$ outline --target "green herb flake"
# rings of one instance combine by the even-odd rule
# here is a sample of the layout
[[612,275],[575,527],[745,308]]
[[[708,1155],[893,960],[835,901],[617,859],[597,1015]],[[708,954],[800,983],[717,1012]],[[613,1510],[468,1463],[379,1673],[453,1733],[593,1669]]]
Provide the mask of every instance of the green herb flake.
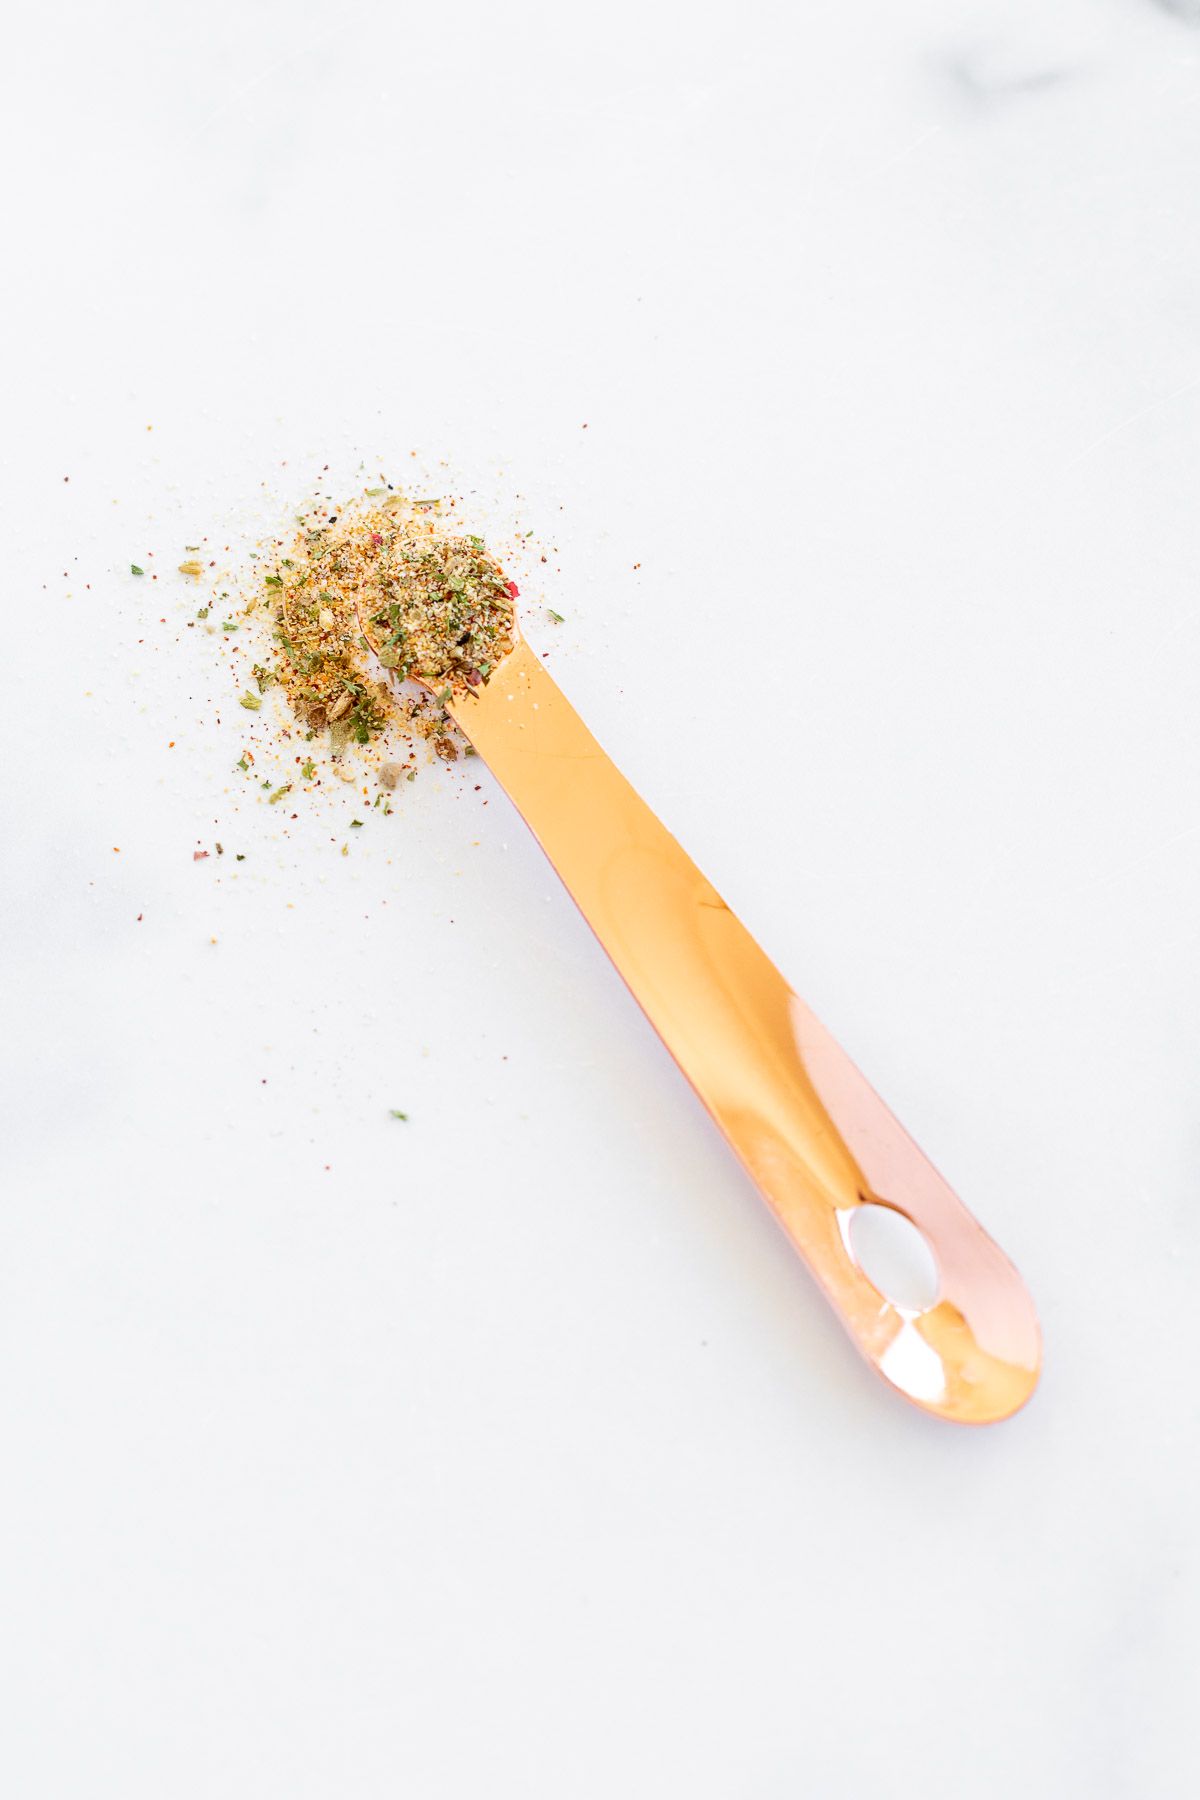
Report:
[[266,586],[278,589],[283,587],[283,581],[281,577],[276,575],[269,575],[264,578]]
[[240,705],[247,710],[256,711],[261,709],[262,701],[260,695],[247,692],[240,698]]
[[280,786],[268,795],[268,804],[274,805],[292,791],[292,783],[287,783]]
[[239,628],[238,624],[233,621],[227,620],[222,622],[222,631],[226,633],[231,633],[236,632]]
[[393,1119],[408,1122],[408,1114],[398,1109],[393,1108],[389,1110],[389,1116]]
[[565,622],[564,615],[551,608],[546,609],[551,620],[557,624],[561,624]]
[[363,828],[363,821],[356,819],[352,819],[350,822],[350,828]]
[[130,568],[132,575],[140,577],[144,575],[144,569],[136,564],[131,563]]
[[308,757],[302,766],[301,775],[304,780],[312,780],[316,772],[316,766],[312,759]]
[[210,608],[206,606],[197,611],[196,615],[196,619],[202,621],[208,619]]
[[235,766],[243,772],[249,772],[249,765],[244,755]]

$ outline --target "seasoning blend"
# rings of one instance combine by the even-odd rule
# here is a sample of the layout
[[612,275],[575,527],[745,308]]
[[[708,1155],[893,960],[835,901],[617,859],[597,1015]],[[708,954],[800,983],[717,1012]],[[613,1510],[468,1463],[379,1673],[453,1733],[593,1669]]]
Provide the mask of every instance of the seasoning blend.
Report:
[[[316,737],[327,733],[335,756],[351,742],[368,744],[393,721],[431,740],[436,752],[450,762],[458,756],[457,734],[445,708],[453,693],[482,688],[515,643],[514,601],[517,592],[479,536],[446,532],[437,516],[437,504],[372,492],[333,513],[302,518],[294,543],[263,568],[260,589],[246,610],[264,606],[273,626],[270,659],[252,668],[259,692],[277,682],[298,720]],[[412,678],[428,691],[402,698],[395,685]]]

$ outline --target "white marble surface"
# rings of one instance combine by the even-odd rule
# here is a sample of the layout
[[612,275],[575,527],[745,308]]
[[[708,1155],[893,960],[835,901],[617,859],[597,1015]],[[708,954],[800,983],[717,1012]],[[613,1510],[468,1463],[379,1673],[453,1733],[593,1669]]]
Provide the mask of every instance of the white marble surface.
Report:
[[[453,1800],[1122,1797],[1194,1796],[1196,1619],[1200,717],[1200,250],[1200,31],[1184,0],[867,0],[848,6],[68,4],[8,18],[0,115],[6,154],[5,378],[4,1197],[0,1212],[0,1783],[13,1800]],[[126,566],[204,537],[237,548],[329,462],[334,489],[413,450],[450,461],[489,531],[519,523],[557,551],[525,572],[533,634],[590,723],[1026,1272],[1045,1321],[1047,1372],[1035,1404],[1005,1428],[965,1435],[908,1411],[863,1370],[500,796],[433,775],[340,858],[347,802],[287,821],[245,799],[219,666],[183,631],[184,581],[134,582]],[[247,859],[192,862],[219,835]]]

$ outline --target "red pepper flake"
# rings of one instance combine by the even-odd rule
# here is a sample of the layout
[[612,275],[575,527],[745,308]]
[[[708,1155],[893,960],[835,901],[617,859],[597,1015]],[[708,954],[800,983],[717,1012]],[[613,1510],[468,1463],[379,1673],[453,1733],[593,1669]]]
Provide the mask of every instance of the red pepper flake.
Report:
[[382,534],[372,531],[370,540],[373,546],[378,547],[383,543]]
[[509,595],[514,600],[519,597],[519,589],[516,583],[510,580],[506,584]]
[[196,862],[207,859],[210,853],[206,850],[193,851],[193,861]]

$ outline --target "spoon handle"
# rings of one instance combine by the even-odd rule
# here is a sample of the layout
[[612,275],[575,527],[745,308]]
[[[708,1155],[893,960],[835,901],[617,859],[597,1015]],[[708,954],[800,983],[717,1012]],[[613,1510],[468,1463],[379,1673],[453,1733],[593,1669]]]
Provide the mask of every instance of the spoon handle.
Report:
[[[964,1424],[997,1421],[1015,1412],[1034,1390],[1040,1369],[1040,1337],[1032,1301],[1017,1271],[961,1202],[673,838],[608,758],[530,648],[520,643],[477,696],[456,698],[448,709],[519,810],[650,1021],[725,1135],[866,1359],[902,1395],[929,1412]],[[935,1303],[919,1313],[898,1307],[870,1282],[855,1260],[848,1224],[855,1207],[872,1202],[894,1208],[920,1229],[938,1266],[939,1288]]]

